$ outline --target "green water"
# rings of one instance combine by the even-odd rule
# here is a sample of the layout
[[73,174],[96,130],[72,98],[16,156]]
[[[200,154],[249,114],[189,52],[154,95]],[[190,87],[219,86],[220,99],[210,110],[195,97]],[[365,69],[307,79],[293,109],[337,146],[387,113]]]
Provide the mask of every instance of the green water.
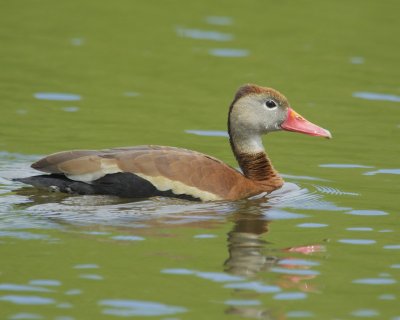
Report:
[[[60,320],[138,318],[175,319],[353,319],[366,318],[400,320],[400,281],[399,192],[400,78],[398,1],[149,1],[18,1],[3,1],[0,9],[0,319],[51,319]],[[142,144],[172,145],[205,152],[236,166],[226,138],[215,134],[226,129],[227,109],[237,87],[248,82],[274,87],[286,95],[297,112],[332,132],[334,139],[329,141],[291,133],[274,133],[264,139],[268,154],[288,183],[283,191],[264,199],[200,204],[167,199],[154,199],[136,202],[102,197],[78,197],[35,191],[9,179],[35,173],[28,166],[41,155],[62,150],[80,148],[104,148]],[[186,130],[204,130],[206,135],[191,134]]]

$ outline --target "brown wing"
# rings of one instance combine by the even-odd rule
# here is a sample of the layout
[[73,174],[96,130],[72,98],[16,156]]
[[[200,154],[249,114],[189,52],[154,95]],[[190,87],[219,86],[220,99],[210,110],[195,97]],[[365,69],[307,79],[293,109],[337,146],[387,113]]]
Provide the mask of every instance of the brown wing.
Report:
[[98,179],[108,174],[120,172],[131,172],[149,181],[161,191],[171,190],[176,194],[187,194],[207,200],[231,199],[241,197],[243,192],[248,193],[250,182],[239,172],[217,159],[194,151],[178,148],[158,146],[138,146],[101,150],[78,150],[55,153],[40,160],[31,166],[35,169],[49,173],[58,173],[63,174],[73,180],[88,182]]

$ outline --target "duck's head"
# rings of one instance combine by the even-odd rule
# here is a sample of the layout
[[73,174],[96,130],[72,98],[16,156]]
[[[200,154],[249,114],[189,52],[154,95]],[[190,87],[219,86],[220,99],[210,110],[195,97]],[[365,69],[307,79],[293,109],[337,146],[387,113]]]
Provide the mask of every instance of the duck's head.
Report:
[[230,134],[237,137],[240,136],[244,138],[258,136],[274,131],[283,130],[297,132],[314,136],[319,136],[327,138],[332,137],[329,131],[311,123],[292,109],[286,97],[277,91],[271,88],[262,87],[252,84],[248,84],[239,88],[232,103],[229,113],[228,125]]

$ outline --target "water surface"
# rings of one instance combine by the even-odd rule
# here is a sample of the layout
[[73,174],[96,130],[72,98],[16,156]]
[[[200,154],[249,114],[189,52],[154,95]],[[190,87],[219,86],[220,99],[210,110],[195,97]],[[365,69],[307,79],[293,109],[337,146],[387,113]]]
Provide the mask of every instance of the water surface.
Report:
[[[397,14],[400,8],[396,1],[298,2],[188,2],[173,0],[164,2],[48,1],[34,3],[9,1],[1,9],[0,97],[0,319],[51,319],[62,320],[136,318],[169,319],[400,319],[398,303],[400,296],[399,178],[400,130],[399,44],[394,35],[399,28]],[[159,198],[138,201],[98,196],[73,196],[34,190],[10,179],[35,174],[29,165],[42,155],[67,149],[116,147],[143,144],[174,145],[210,154],[236,167],[226,136],[226,115],[237,86],[249,82],[277,88],[288,97],[293,108],[310,120],[330,130],[335,138],[330,141],[291,133],[271,133],[264,140],[269,156],[287,182],[282,189],[268,196],[233,202],[198,203]]]

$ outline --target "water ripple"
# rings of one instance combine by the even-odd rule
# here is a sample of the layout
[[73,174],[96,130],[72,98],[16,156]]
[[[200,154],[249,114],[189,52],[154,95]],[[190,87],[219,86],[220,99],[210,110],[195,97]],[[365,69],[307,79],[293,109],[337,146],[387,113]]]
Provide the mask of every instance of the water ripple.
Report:
[[91,280],[101,280],[105,279],[100,275],[96,274],[81,274],[80,273],[79,278]]
[[193,238],[200,239],[205,239],[216,238],[217,236],[218,235],[210,234],[197,234],[199,235],[194,235]]
[[69,107],[63,107],[62,110],[66,112],[75,112],[79,111],[79,107],[71,106]]
[[330,226],[328,224],[316,223],[301,223],[303,224],[298,224],[297,227],[306,228],[322,228]]
[[209,50],[209,54],[213,56],[220,57],[226,57],[230,58],[241,57],[245,57],[249,55],[251,51],[244,49],[222,48],[216,48],[214,49]]
[[378,297],[381,300],[396,300],[396,296],[392,294],[383,294]]
[[45,239],[49,239],[49,237],[48,235],[40,234],[36,234],[28,232],[16,231],[0,231],[0,237],[9,237],[24,240],[32,240]]
[[234,37],[232,34],[219,32],[217,31],[209,31],[197,29],[188,29],[180,27],[176,27],[176,31],[179,36],[189,38],[201,40],[225,41],[230,41],[234,39]]
[[358,309],[360,310],[356,310],[351,313],[353,316],[360,317],[374,317],[379,315],[379,312],[375,310],[369,309]]
[[21,305],[44,305],[51,304],[55,303],[55,300],[50,298],[46,298],[35,296],[30,296],[10,295],[6,295],[4,296],[0,296],[0,301],[5,301]]
[[400,173],[400,169],[396,168],[394,169],[381,169],[374,171],[365,172],[363,175],[372,176],[372,175],[381,174],[388,174],[399,175]]
[[319,167],[330,168],[373,168],[373,166],[369,166],[356,164],[320,164]]
[[361,194],[353,192],[348,192],[342,191],[336,188],[326,186],[314,185],[313,185],[318,191],[323,193],[337,195],[345,195],[358,196]]
[[79,264],[72,267],[75,269],[95,269],[99,268],[99,265],[95,264]]
[[302,266],[317,266],[321,264],[318,262],[308,260],[300,259],[281,259],[283,260],[279,260],[278,264],[283,265]]
[[352,96],[358,98],[370,100],[381,101],[400,102],[400,96],[390,94],[386,94],[370,92],[354,92]]
[[205,272],[186,269],[182,269],[176,268],[178,269],[164,269],[160,271],[165,274],[187,275],[194,275],[200,278],[213,281],[214,282],[221,282],[240,281],[244,280],[244,278],[239,276],[231,275],[226,273],[218,272]]
[[12,291],[31,292],[52,292],[54,291],[46,288],[38,287],[27,285],[21,285],[9,283],[3,283],[1,284],[0,285],[0,291]]
[[261,305],[261,302],[258,300],[236,300],[230,299],[232,300],[227,300],[223,303],[227,305],[242,306],[252,306]]
[[365,278],[363,279],[357,279],[352,281],[353,283],[360,284],[378,285],[382,285],[395,284],[397,281],[395,279],[381,278]]
[[378,210],[353,210],[345,212],[347,214],[363,216],[381,216],[388,215],[388,213],[384,211]]
[[13,315],[8,319],[13,320],[38,320],[45,319],[40,315],[36,314],[28,313],[21,312]]
[[346,230],[351,231],[373,231],[373,228],[367,227],[348,227],[350,228],[346,228]]
[[112,299],[101,300],[98,304],[107,308],[103,309],[103,314],[127,317],[136,316],[159,316],[168,315],[187,312],[187,308],[176,306],[171,306],[164,304],[153,302],[136,300]]
[[53,93],[45,92],[41,92],[39,93],[35,93],[34,96],[37,99],[41,100],[60,101],[77,101],[81,100],[81,96],[76,94],[64,93]]
[[376,242],[376,240],[368,239],[339,239],[338,242],[346,244],[364,245],[368,245],[375,244]]
[[350,58],[350,62],[353,64],[364,64],[365,62],[365,58],[363,57],[355,56]]
[[305,299],[307,298],[307,294],[302,292],[282,292],[284,293],[279,293],[274,296],[273,298],[276,300],[298,300]]
[[142,241],[146,239],[144,238],[139,236],[129,235],[119,235],[111,237],[111,239],[121,241]]
[[236,276],[224,273],[218,272],[195,272],[195,275],[201,278],[213,281],[214,282],[220,282],[239,281],[244,280],[244,278],[239,276]]
[[60,286],[61,284],[61,282],[57,280],[49,279],[36,279],[31,281],[28,283],[32,285],[49,286]]
[[383,247],[384,249],[395,250],[400,250],[400,244],[395,244],[397,245],[386,245]]

